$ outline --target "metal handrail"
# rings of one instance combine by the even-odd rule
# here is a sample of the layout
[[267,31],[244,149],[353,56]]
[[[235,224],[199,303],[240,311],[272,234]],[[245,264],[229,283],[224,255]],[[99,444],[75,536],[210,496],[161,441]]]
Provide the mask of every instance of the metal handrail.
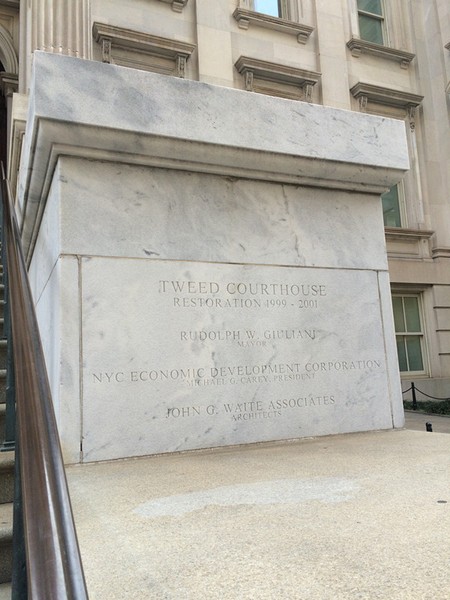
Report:
[[20,476],[22,487],[22,503],[25,551],[26,555],[28,598],[35,600],[82,600],[88,598],[76,533],[46,367],[34,306],[20,240],[19,230],[9,187],[2,167],[2,181],[1,190],[3,198],[5,231],[9,285],[16,386],[16,399],[17,421],[16,439],[20,452]]

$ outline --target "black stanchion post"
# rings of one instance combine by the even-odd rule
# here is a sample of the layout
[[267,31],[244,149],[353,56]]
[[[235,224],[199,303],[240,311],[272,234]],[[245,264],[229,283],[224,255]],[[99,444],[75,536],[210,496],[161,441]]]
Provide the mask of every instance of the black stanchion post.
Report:
[[414,382],[411,382],[412,398],[412,406],[413,410],[417,410],[417,402],[416,395],[415,386]]

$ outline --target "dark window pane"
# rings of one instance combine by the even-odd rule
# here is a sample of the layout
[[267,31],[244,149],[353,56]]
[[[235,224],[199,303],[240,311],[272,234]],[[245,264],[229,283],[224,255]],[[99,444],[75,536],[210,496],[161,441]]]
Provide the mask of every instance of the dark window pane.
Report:
[[407,352],[408,356],[409,368],[410,371],[423,371],[423,365],[421,345],[419,336],[407,336],[406,339]]
[[368,12],[382,16],[382,7],[381,0],[358,0],[358,9],[363,11]]
[[404,336],[397,336],[397,349],[399,364],[400,371],[403,372],[408,371],[408,366],[406,354],[406,349],[404,340]]
[[415,297],[404,297],[404,306],[406,322],[406,332],[421,332],[421,327],[419,310],[418,299]]
[[359,15],[360,37],[364,40],[383,45],[382,23],[379,19],[370,17],[363,15]]
[[394,317],[395,329],[396,332],[406,332],[403,310],[402,297],[392,297]]
[[398,188],[396,184],[387,192],[381,196],[382,200],[384,225],[388,227],[401,227],[400,204],[399,206]]
[[255,5],[255,11],[265,14],[278,17],[280,16],[280,9],[278,0],[255,0],[254,7]]

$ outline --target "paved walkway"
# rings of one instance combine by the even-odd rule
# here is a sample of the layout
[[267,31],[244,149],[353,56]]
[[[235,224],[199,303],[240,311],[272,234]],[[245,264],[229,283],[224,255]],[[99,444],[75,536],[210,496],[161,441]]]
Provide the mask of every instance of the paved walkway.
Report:
[[91,600],[374,600],[449,600],[450,592],[450,437],[443,433],[403,430],[325,437],[290,443],[277,443],[89,465],[68,468],[68,476]]
[[[405,411],[405,425],[407,429],[421,431],[426,431],[426,423],[431,423],[433,432],[442,433],[450,433],[450,416],[442,416],[431,414],[423,414],[411,411]],[[450,598],[450,592],[449,594],[449,600]]]

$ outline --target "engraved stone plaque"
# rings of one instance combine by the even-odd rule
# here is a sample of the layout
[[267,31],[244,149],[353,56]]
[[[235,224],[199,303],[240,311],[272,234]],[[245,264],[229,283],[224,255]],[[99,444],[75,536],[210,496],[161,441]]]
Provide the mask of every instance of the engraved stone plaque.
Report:
[[295,267],[283,267],[130,259],[88,258],[82,260],[83,370],[83,449],[85,460],[130,456],[391,427],[383,334],[380,314],[378,272],[372,271]]

